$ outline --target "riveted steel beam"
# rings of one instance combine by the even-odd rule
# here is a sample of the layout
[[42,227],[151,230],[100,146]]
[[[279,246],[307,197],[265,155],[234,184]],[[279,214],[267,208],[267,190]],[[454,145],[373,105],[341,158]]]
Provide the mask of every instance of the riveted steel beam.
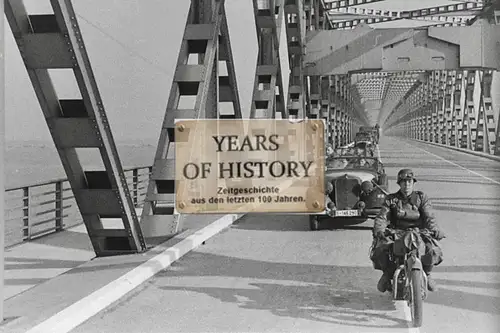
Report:
[[[74,195],[96,255],[103,256],[142,252],[147,248],[139,224],[135,209],[104,107],[92,69],[76,16],[70,0],[50,0],[53,14],[29,14],[25,8],[23,1],[15,0],[4,1],[6,15],[49,129]],[[79,99],[60,99],[51,78],[51,69],[64,70],[76,80],[81,95]],[[92,149],[100,154],[105,170],[86,170],[80,160],[79,149]],[[108,223],[102,223],[107,219],[119,220],[124,227],[109,229]]]
[[276,112],[281,113],[281,118],[285,119],[288,117],[287,110],[284,103],[282,76],[279,50],[282,24],[284,17],[284,0],[254,0],[254,9],[259,47],[253,97],[250,113],[250,118],[263,118],[272,119],[276,118]]
[[494,24],[498,24],[500,23],[500,19],[498,17],[500,14],[498,11],[500,11],[500,2],[499,2],[495,0],[484,0],[485,3],[482,9],[476,16],[472,18],[468,21],[468,25],[472,25],[473,24],[479,20],[484,19],[488,22]]
[[467,71],[463,79],[464,90],[463,111],[462,126],[459,130],[459,136],[460,148],[470,149],[473,147],[472,134],[475,134],[476,130],[476,126],[475,125],[477,117],[476,115],[476,111],[474,107],[474,94],[476,78],[476,71]]
[[495,142],[496,141],[495,132],[496,128],[495,123],[495,117],[491,95],[492,75],[492,71],[479,71],[479,93],[478,110],[477,131],[477,135],[475,143],[475,151],[483,152],[489,154],[494,154]]
[[[174,131],[176,119],[220,119],[224,118],[235,119],[242,117],[236,83],[236,79],[224,4],[225,0],[192,0],[189,11],[165,114],[141,218],[141,226],[145,236],[154,237],[168,237],[178,232],[182,227],[183,220],[181,215],[175,213],[175,164],[174,160],[176,135]],[[232,113],[222,113],[220,106],[222,102],[232,103],[233,108]],[[227,67],[227,75],[221,75],[219,68],[219,62],[225,62]],[[194,97],[193,105],[182,105],[181,100],[186,97]],[[196,62],[192,63],[193,56],[197,57]]]
[[305,78],[303,71],[303,58],[305,42],[306,28],[304,9],[304,4],[303,0],[286,0],[284,4],[287,41],[290,69],[289,85],[287,102],[287,106],[289,117],[296,118],[305,118],[307,84]]
[[361,23],[371,24],[405,19],[418,20],[424,23],[427,21],[436,21],[448,23],[466,25],[468,20],[465,16],[453,18],[445,14],[467,12],[470,16],[470,13],[480,12],[482,8],[482,3],[474,3],[460,3],[443,6],[437,6],[408,11],[398,11],[382,10],[366,8],[357,8],[333,9],[329,11],[331,20],[335,19],[335,14],[361,15],[361,17],[351,20],[332,22],[333,29],[347,28],[351,28],[356,26]]
[[380,2],[386,0],[332,0],[325,0],[325,9],[328,10],[339,8],[347,8],[353,6],[363,5],[375,3]]
[[492,155],[498,153],[498,106],[493,105],[492,91],[493,81],[498,72],[490,70],[463,70],[459,71],[438,71],[431,73],[429,80],[423,89],[418,89],[408,97],[411,103],[406,103],[409,107],[400,106],[398,111],[393,115],[396,120],[387,125],[386,133],[392,135],[400,135],[415,139],[427,141]]
[[380,115],[379,123],[384,124],[387,126],[392,126],[396,122],[407,112],[408,112],[410,108],[409,104],[414,100],[411,98],[422,86],[422,82],[426,79],[426,75],[422,75],[414,80],[410,81],[408,85],[400,92],[401,94],[398,102],[391,112],[383,118],[382,111]]

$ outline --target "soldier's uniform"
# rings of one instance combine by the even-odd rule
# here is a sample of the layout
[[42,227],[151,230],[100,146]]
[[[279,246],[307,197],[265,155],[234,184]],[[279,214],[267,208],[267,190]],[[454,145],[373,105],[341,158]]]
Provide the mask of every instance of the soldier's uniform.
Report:
[[375,136],[375,143],[378,144],[380,139],[380,132],[381,132],[380,128],[378,124],[376,124],[375,127],[376,131]]
[[[442,251],[439,245],[436,241],[441,239],[445,236],[437,224],[427,195],[420,191],[414,191],[407,197],[403,192],[399,191],[388,195],[379,213],[375,219],[373,228],[374,242],[370,256],[376,270],[382,270],[384,274],[379,282],[378,290],[384,291],[384,284],[388,284],[396,268],[394,264],[389,259],[388,251],[393,238],[386,236],[385,232],[387,228],[395,230],[398,234],[402,234],[406,229],[416,227],[430,231],[432,239],[423,237],[426,247],[425,253],[421,258],[422,263],[425,273],[429,275],[433,267],[440,264],[443,259]],[[408,169],[403,169],[398,174],[398,184],[404,179],[412,179],[416,182],[412,171]],[[391,286],[386,286],[387,290]]]

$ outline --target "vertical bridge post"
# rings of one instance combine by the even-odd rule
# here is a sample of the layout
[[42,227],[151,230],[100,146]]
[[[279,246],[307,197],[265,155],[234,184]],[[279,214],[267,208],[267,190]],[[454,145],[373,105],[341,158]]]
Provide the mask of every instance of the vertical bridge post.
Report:
[[[175,234],[182,229],[182,216],[175,213],[175,190],[176,186],[175,175],[175,119],[209,119],[230,118],[234,119],[242,117],[238,93],[232,53],[226,16],[224,0],[191,0],[190,7],[176,67],[158,143],[151,176],[148,187],[141,218],[141,227],[146,237],[167,237]],[[218,102],[227,102],[233,105],[233,114],[221,114]],[[227,74],[221,74],[219,62],[226,62]]]

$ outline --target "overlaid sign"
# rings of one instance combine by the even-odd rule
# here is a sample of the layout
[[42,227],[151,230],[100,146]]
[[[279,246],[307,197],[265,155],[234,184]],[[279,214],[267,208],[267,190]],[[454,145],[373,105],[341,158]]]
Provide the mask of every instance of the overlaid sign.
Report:
[[325,171],[324,124],[322,120],[313,119],[300,121],[268,119],[197,119],[176,121],[175,134],[176,206],[177,212],[183,214],[218,213],[288,213],[312,213],[321,212],[325,209],[324,176]]

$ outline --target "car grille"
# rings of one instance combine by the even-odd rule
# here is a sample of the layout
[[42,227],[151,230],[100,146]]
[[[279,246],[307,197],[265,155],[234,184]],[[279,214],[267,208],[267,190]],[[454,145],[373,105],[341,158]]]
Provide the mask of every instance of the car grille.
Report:
[[336,198],[335,202],[337,209],[346,209],[346,207],[353,208],[359,199],[359,195],[360,183],[358,179],[354,178],[346,178],[345,176],[334,180],[335,194]]

